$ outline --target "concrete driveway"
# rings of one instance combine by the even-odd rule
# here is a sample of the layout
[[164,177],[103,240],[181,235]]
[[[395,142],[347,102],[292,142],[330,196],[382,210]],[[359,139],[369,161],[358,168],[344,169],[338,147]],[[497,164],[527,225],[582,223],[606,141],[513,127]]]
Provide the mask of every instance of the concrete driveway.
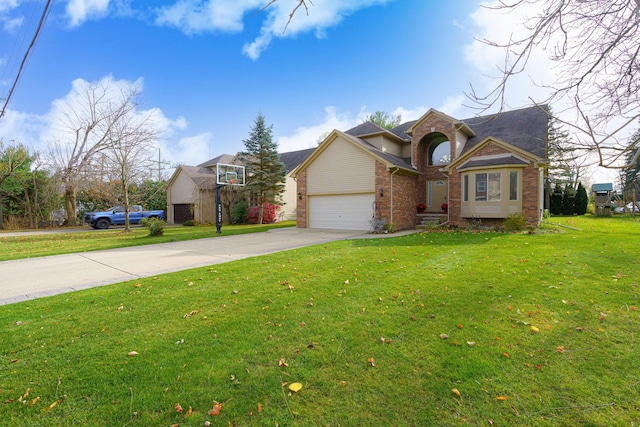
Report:
[[380,237],[359,231],[317,230],[294,228],[281,228],[262,233],[255,233],[134,247],[0,262],[0,305],[6,304],[83,289],[172,272],[215,264],[291,249],[344,239]]

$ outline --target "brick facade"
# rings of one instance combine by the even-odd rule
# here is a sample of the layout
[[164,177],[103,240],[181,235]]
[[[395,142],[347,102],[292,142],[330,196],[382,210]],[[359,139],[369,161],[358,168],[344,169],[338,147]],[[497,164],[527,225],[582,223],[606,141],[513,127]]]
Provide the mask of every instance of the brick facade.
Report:
[[[387,223],[392,223],[395,230],[411,229],[415,227],[417,218],[415,205],[416,206],[418,182],[418,176],[411,176],[397,172],[394,170],[389,171],[383,163],[376,161],[376,215],[380,218],[386,219]],[[393,216],[391,213],[391,198],[393,198]],[[393,181],[393,192],[391,185]],[[382,189],[382,196],[379,194]]]
[[[473,219],[461,217],[462,201],[462,185],[461,174],[455,166],[446,173],[441,170],[447,166],[429,166],[429,144],[436,138],[448,139],[450,143],[450,158],[455,162],[456,139],[458,135],[454,123],[445,116],[437,113],[432,113],[420,120],[412,131],[411,149],[413,166],[417,173],[413,175],[410,171],[398,172],[394,166],[379,160],[375,160],[375,216],[393,224],[395,230],[410,229],[415,227],[418,221],[416,206],[421,203],[426,203],[427,181],[443,180],[448,183],[448,192],[447,201],[449,208],[449,224],[459,226],[469,226]],[[539,204],[540,170],[533,157],[528,156],[530,161],[522,170],[520,193],[522,213],[526,216],[529,225],[537,225],[540,217]],[[306,186],[307,174],[305,169],[297,174],[297,190],[303,198],[297,200],[297,227],[308,228],[308,204]],[[490,142],[473,152],[473,157],[503,154],[514,154],[504,144]],[[496,226],[502,224],[503,218],[482,218],[483,225]]]
[[297,194],[302,196],[297,198],[296,221],[296,226],[300,228],[308,228],[307,217],[307,200],[306,181],[307,173],[306,169],[300,172],[297,176]]

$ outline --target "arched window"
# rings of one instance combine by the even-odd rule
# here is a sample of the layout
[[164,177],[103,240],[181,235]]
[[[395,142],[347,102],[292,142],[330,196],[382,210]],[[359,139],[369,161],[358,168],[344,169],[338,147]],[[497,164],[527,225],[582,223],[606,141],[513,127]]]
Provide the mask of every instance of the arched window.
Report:
[[428,162],[429,166],[437,166],[446,165],[450,163],[450,143],[443,134],[441,136],[434,138],[431,142],[429,146],[429,155]]

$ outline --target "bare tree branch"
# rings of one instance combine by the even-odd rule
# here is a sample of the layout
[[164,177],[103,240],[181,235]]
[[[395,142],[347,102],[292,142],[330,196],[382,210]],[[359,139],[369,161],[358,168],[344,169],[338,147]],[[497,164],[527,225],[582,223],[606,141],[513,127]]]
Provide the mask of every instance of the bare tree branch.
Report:
[[547,98],[534,100],[535,104],[568,105],[563,113],[573,112],[573,118],[562,120],[578,137],[578,144],[597,155],[597,165],[608,168],[630,167],[626,154],[638,147],[638,140],[629,139],[634,127],[640,123],[639,75],[640,71],[640,0],[585,1],[581,0],[502,0],[493,9],[500,11],[526,10],[539,12],[525,22],[525,35],[518,37],[512,35],[507,42],[477,40],[488,46],[505,51],[505,57],[497,84],[487,94],[482,94],[472,87],[466,95],[481,112],[494,108],[505,109],[509,84],[515,76],[527,71],[533,54],[541,50],[549,52],[548,57],[554,63],[553,68],[556,78],[551,84],[534,84],[549,91]]

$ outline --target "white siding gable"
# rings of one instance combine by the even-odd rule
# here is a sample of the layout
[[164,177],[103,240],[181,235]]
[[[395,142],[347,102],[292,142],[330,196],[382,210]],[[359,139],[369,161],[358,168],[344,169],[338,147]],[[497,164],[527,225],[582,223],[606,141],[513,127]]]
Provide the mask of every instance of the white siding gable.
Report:
[[307,188],[308,194],[329,194],[359,192],[375,192],[375,159],[352,143],[338,136],[334,141],[329,144],[307,168]]

